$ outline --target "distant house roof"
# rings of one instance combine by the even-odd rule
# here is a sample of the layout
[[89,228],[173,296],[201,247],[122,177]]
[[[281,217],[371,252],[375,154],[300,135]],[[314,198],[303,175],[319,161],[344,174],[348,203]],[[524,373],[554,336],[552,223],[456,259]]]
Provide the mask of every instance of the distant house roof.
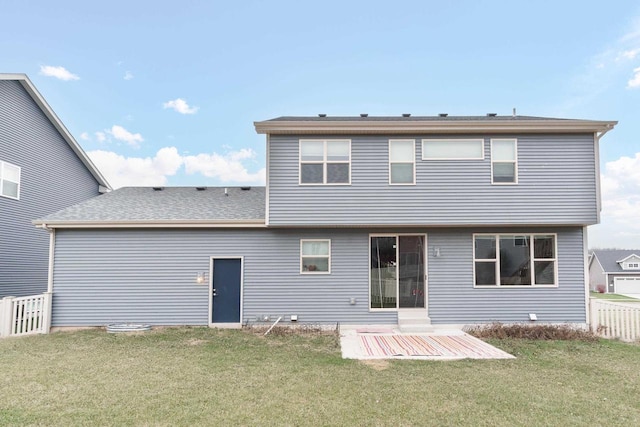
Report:
[[[640,250],[635,249],[633,250],[593,250],[592,252],[603,268],[604,272],[608,273],[623,272],[628,272],[631,270],[623,270],[618,262],[627,258],[635,254],[640,257]],[[636,272],[640,273],[640,271]]]
[[0,73],[0,80],[14,81],[18,81],[61,135],[100,185],[104,186],[107,190],[111,188],[107,181],[86,154],[45,100],[35,87],[26,74],[4,74]]
[[263,121],[253,122],[257,133],[274,134],[311,134],[318,133],[327,134],[416,133],[420,132],[441,133],[476,132],[493,132],[497,133],[520,132],[540,133],[545,132],[558,132],[562,133],[579,132],[605,132],[613,128],[618,123],[614,121],[603,121],[526,116],[517,115],[503,116],[490,114],[485,116],[450,116],[446,115],[430,116],[412,116],[408,115],[392,116],[329,116],[325,115],[301,117],[293,116],[285,116]]
[[106,227],[137,227],[141,226],[156,227],[185,226],[262,226],[265,222],[265,187],[125,187],[72,206],[40,219],[34,221],[34,224],[55,228]]

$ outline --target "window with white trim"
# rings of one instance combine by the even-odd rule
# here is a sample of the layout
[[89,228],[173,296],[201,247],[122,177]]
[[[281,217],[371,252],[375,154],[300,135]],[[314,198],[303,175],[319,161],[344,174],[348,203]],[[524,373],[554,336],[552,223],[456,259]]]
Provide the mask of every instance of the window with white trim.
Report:
[[422,139],[422,160],[480,160],[484,159],[484,139]]
[[21,168],[8,162],[0,161],[0,196],[16,199],[19,199],[20,189],[20,184]]
[[301,239],[300,242],[300,270],[301,274],[330,274],[331,243],[331,239]]
[[350,140],[300,140],[299,145],[299,180],[300,184],[311,185],[346,185],[350,184],[350,171],[351,153]]
[[389,140],[389,183],[393,185],[415,185],[415,140]]
[[627,264],[627,268],[630,269],[639,269],[640,267],[640,263],[634,262],[630,262]]
[[522,235],[500,234],[475,234],[474,239],[474,283],[476,287],[491,286],[502,287],[517,286],[557,286],[557,269],[556,234],[534,234]]
[[491,139],[491,158],[492,180],[492,184],[513,184],[517,183],[517,139]]

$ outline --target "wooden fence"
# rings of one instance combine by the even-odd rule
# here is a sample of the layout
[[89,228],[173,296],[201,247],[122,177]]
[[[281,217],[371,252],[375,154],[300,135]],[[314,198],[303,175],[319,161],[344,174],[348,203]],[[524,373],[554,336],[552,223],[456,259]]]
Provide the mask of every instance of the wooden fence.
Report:
[[51,315],[51,304],[52,300],[50,291],[43,294],[23,297],[6,297],[0,300],[0,337],[17,336],[35,334],[45,334],[49,332]]
[[607,300],[595,298],[591,298],[590,303],[590,314],[591,328],[594,333],[606,338],[617,338],[624,341],[635,341],[640,340],[640,302],[626,302],[622,300]]

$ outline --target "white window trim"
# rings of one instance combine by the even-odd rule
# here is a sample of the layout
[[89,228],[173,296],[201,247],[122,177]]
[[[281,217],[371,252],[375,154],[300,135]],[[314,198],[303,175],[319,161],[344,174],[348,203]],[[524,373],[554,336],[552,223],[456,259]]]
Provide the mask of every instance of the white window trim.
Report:
[[[352,162],[351,139],[300,139],[299,142],[298,152],[299,156],[299,171],[298,175],[299,179],[299,185],[304,186],[346,186],[351,185]],[[327,183],[327,163],[340,163],[349,165],[349,178],[347,183]],[[327,161],[327,150],[328,142],[348,142],[349,160],[347,161]],[[323,164],[323,183],[302,183],[302,163],[309,164]],[[302,151],[301,147],[304,142],[323,142],[323,160],[319,161],[302,161]]]
[[[491,148],[491,181],[492,185],[517,185],[519,180],[518,175],[518,142],[517,138],[493,138],[490,140]],[[493,161],[493,141],[514,141],[515,160],[513,162],[501,161]],[[494,170],[494,163],[514,163],[514,182],[495,182],[494,179],[493,168]]]
[[[455,139],[439,138],[431,138],[427,139],[422,139],[421,144],[422,142],[422,160],[437,161],[453,161],[476,160],[484,160],[485,158],[484,145],[485,141],[481,138],[459,138]],[[443,158],[425,157],[425,151],[424,147],[426,142],[433,142],[433,141],[450,143],[467,142],[471,141],[475,142],[480,143],[481,147],[481,157],[470,157],[466,158],[460,157],[447,158]]]
[[640,267],[640,263],[636,262],[628,262],[626,266],[627,269],[639,269]]
[[[473,288],[482,289],[508,289],[555,288],[559,287],[558,272],[558,240],[557,233],[517,233],[506,232],[502,233],[472,233],[472,246],[473,256],[472,260],[473,268]],[[500,285],[500,273],[499,240],[500,236],[508,236],[524,236],[529,237],[530,241],[529,247],[530,253],[531,285]],[[478,236],[490,236],[495,238],[496,250],[496,259],[476,259],[475,248],[475,238]],[[482,262],[495,262],[495,267],[496,285],[476,285],[476,271],[475,267],[477,261]],[[533,238],[536,236],[554,236],[554,258],[534,258],[534,247]],[[554,284],[535,284],[535,261],[554,261]]]
[[[415,143],[415,139],[390,139],[388,143],[388,177],[389,185],[398,186],[407,186],[416,185],[416,166]],[[412,142],[413,152],[413,162],[391,162],[391,146],[393,142]],[[409,183],[391,183],[391,167],[392,163],[395,164],[413,164],[413,182]]]
[[[21,167],[11,163],[3,161],[0,161],[0,197],[4,197],[9,199],[18,200],[20,199],[21,187]],[[9,165],[18,169],[18,180],[17,184],[18,186],[17,197],[6,195],[3,194],[3,187],[5,179],[4,178],[4,169],[5,165]],[[5,180],[14,183],[16,182],[9,180]]]
[[[331,239],[300,239],[300,274],[307,275],[324,275],[331,274]],[[311,257],[316,258],[328,258],[328,271],[303,271],[303,259]],[[303,255],[303,244],[306,242],[328,242],[328,255]]]

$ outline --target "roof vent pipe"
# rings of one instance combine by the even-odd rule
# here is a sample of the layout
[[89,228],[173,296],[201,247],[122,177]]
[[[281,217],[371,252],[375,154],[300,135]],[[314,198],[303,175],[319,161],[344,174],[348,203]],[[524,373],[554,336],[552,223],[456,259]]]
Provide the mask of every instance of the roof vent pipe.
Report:
[[487,117],[496,117],[497,115],[497,113],[487,113],[487,115],[486,113]]
[[412,115],[409,113],[404,113],[403,112],[402,117],[409,117]]
[[448,113],[439,113],[439,117],[447,117],[448,115]]
[[327,116],[327,114],[322,113],[317,115],[319,116],[317,117],[321,117],[323,118]]
[[228,196],[228,190],[225,186],[224,192],[225,196]]
[[367,113],[361,113],[360,116],[361,117],[365,118],[369,116],[368,115]]
[[514,106],[512,113],[513,117],[516,117],[517,113],[516,114],[516,109]]

